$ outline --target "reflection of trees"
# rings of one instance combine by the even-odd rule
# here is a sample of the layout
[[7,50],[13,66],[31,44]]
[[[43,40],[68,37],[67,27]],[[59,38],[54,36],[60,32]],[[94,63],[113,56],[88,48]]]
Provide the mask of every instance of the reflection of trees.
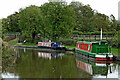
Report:
[[106,66],[95,66],[94,64],[93,69],[93,75],[100,75],[98,74],[102,75],[107,76],[108,72],[108,65]]
[[117,70],[118,70],[117,64],[115,63],[114,62],[112,67],[111,65],[111,69],[112,73],[116,71]]
[[18,58],[17,63],[17,65],[16,70],[20,77],[23,78],[77,78],[79,77],[86,78],[86,76],[90,74],[87,74],[84,71],[80,72],[82,70],[79,70],[76,68],[75,59],[73,55],[68,55],[70,56],[66,55],[62,56],[62,59],[61,57],[55,58],[57,59],[53,58],[51,60],[43,58],[41,58],[37,57],[37,51],[35,51],[27,50],[25,54],[24,52],[21,57],[22,58]]
[[18,50],[16,48],[7,46],[3,46],[2,49],[2,72],[3,72],[7,71],[11,73],[15,73],[16,72],[15,69],[15,65],[17,57],[16,57]]

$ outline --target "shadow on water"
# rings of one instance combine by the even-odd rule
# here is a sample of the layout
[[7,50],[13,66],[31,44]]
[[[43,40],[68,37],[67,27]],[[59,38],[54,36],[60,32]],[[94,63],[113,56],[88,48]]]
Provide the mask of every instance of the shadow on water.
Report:
[[[117,78],[118,72],[118,64],[112,62],[108,63],[98,63],[90,61],[86,59],[85,59],[79,55],[78,54],[74,55],[66,55],[66,53],[60,52],[59,53],[55,52],[42,52],[38,50],[26,49],[18,49],[17,54],[17,59],[15,65],[16,66],[10,66],[6,69],[1,72],[3,72],[1,76],[3,77],[1,78],[112,78]],[[68,51],[67,53],[69,53]]]

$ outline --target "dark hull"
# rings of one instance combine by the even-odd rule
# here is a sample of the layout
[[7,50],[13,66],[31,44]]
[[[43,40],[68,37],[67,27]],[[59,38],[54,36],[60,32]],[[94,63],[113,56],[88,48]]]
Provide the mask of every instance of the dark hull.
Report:
[[59,51],[57,52],[62,51],[66,51],[66,48],[64,47],[52,47],[40,46],[15,46],[13,47],[25,48],[29,49],[33,49],[41,51],[48,51],[46,52],[53,51]]
[[42,46],[38,46],[38,48],[43,49],[56,50],[62,50],[66,51],[66,48],[64,47],[52,47]]
[[114,60],[110,60],[108,57],[107,60],[99,60],[95,58],[97,57],[90,56],[85,54],[79,53],[81,52],[76,52],[76,56],[86,59],[92,61],[112,61]]

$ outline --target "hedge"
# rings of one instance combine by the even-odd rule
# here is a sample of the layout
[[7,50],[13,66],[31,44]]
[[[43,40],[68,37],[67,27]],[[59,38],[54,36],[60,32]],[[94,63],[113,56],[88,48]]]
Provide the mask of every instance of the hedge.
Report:
[[[85,32],[87,33],[78,31],[73,31],[73,35],[100,35],[101,32],[100,31],[90,32]],[[104,32],[101,34],[106,35],[113,35],[117,32],[116,31],[112,31],[110,32]]]

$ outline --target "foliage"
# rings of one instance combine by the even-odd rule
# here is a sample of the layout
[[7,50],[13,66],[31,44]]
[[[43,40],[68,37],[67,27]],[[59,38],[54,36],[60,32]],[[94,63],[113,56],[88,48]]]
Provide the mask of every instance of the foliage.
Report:
[[36,35],[37,34],[41,32],[42,32],[42,26],[41,28],[42,18],[41,11],[39,7],[35,6],[31,5],[33,6],[27,7],[24,9],[20,11],[19,16],[19,25],[23,38],[23,39],[27,39],[28,36],[31,40],[29,41],[34,42],[34,39]]
[[3,30],[6,30],[2,32],[20,32],[20,28],[18,26],[18,19],[19,15],[16,11],[14,14],[12,14],[6,18],[2,19],[2,24]]
[[59,41],[58,42],[63,44],[66,45],[75,46],[77,41],[78,40],[70,39],[59,39]]
[[117,51],[119,51],[118,48],[111,48],[111,53],[112,51],[113,55],[118,56],[120,56],[119,54],[120,52]]
[[85,5],[80,2],[72,2],[71,1],[70,6],[73,7],[76,14],[76,25],[74,29],[75,30],[81,31],[83,32],[87,32],[100,31],[101,27],[103,28],[103,31],[116,31],[118,27],[117,26],[117,22],[114,16],[111,14],[111,16],[109,17],[104,14],[99,13],[95,10],[94,10],[89,6],[91,5]]
[[75,30],[82,31],[83,32],[93,30],[91,29],[92,27],[92,20],[93,12],[92,8],[88,5],[83,5],[82,3],[78,2],[71,2],[70,6],[74,8],[76,15],[76,23],[77,21],[75,28]]
[[[103,34],[108,35],[113,35],[116,31],[120,30],[119,25],[117,25],[117,21],[114,16],[114,15],[111,14],[110,17],[104,14],[99,13],[91,8],[90,5],[85,5],[80,2],[71,2],[68,6],[66,2],[62,0],[52,1],[50,0],[50,2],[46,3],[41,6],[40,7],[31,5],[32,6],[27,7],[24,9],[21,8],[19,12],[20,13],[16,12],[13,14],[12,14],[6,18],[3,18],[2,21],[2,32],[3,34],[7,32],[20,32],[22,36],[23,40],[27,39],[27,42],[38,42],[36,41],[38,40],[34,41],[37,36],[38,38],[38,33],[39,35],[40,33],[39,38],[40,41],[45,40],[59,41],[60,38],[66,39],[64,38],[69,38],[73,35],[92,35],[96,35],[100,34],[100,29],[102,26],[103,30]],[[5,35],[1,36],[4,37],[4,36]]]
[[75,14],[73,9],[65,4],[63,1],[63,3],[57,2],[49,2],[51,3],[46,3],[41,7],[45,22],[44,26],[47,28],[45,28],[45,32],[48,36],[49,34],[50,39],[54,40],[55,41],[61,37],[65,37],[70,36],[74,27],[75,23]]
[[120,31],[117,31],[115,35],[114,34],[114,38],[112,38],[112,46],[114,46],[119,47],[120,45],[120,40],[119,42],[120,38],[119,40]]
[[[79,31],[73,31],[73,35],[100,35],[100,31],[88,32],[84,33]],[[113,35],[117,32],[115,31],[111,31],[109,32],[104,32],[101,34],[106,35]]]
[[18,38],[11,40],[7,43],[10,45],[16,45],[18,42]]

